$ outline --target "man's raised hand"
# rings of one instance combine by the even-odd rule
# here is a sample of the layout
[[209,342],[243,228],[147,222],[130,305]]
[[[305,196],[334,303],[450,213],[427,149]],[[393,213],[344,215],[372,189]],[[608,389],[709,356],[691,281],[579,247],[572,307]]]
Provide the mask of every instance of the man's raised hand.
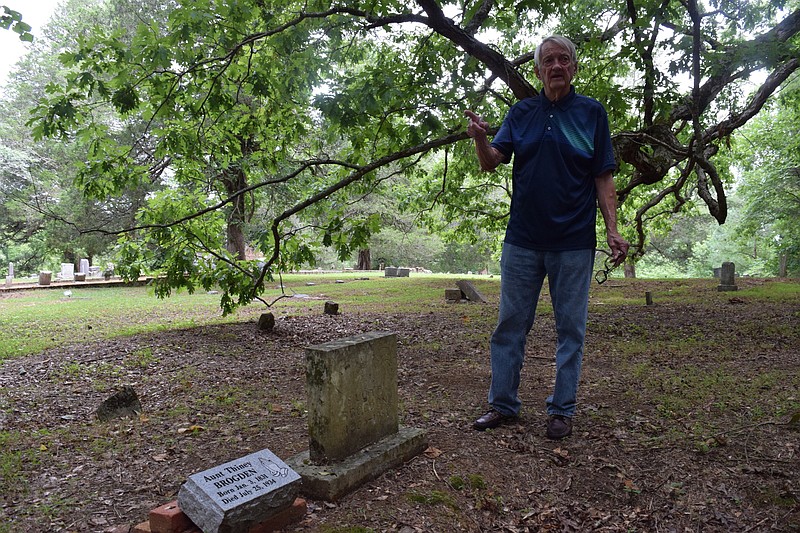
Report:
[[466,131],[468,136],[472,138],[480,136],[486,136],[489,128],[489,124],[471,110],[467,110],[463,113],[469,118],[469,123]]

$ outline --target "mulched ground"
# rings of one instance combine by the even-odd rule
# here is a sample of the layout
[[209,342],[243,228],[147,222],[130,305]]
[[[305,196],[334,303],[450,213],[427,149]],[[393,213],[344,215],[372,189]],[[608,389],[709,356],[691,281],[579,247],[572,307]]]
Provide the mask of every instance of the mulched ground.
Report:
[[[471,422],[484,411],[489,372],[487,348],[497,304],[434,304],[417,313],[278,316],[274,331],[258,332],[254,321],[157,333],[74,346],[6,362],[0,368],[0,430],[24,431],[25,439],[0,441],[8,459],[0,465],[4,485],[15,488],[0,497],[0,532],[121,532],[146,519],[148,510],[174,499],[180,486],[190,474],[267,447],[283,458],[306,450],[304,350],[306,346],[369,331],[397,332],[402,425],[427,429],[430,447],[424,454],[370,482],[338,502],[309,501],[309,514],[292,531],[397,531],[401,532],[502,531],[675,531],[800,531],[800,434],[789,413],[775,412],[775,402],[800,408],[798,356],[800,345],[800,300],[772,303],[748,298],[744,293],[717,294],[711,281],[697,286],[697,299],[670,303],[666,282],[618,281],[628,299],[617,305],[593,297],[575,435],[556,443],[544,438],[544,402],[553,381],[553,323],[551,314],[541,313],[530,337],[522,390],[525,406],[519,424],[482,433],[471,430]],[[121,384],[131,384],[138,392],[145,412],[139,418],[103,423],[93,417],[96,406]],[[668,404],[675,391],[686,391],[686,403]],[[655,306],[643,306],[645,290],[657,293]],[[727,393],[731,387],[741,387],[742,395]],[[719,382],[737,375],[736,383]]]

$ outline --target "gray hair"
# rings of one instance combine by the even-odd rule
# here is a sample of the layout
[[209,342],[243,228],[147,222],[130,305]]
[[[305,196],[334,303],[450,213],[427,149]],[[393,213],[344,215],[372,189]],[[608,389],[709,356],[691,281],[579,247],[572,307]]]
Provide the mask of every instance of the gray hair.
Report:
[[540,56],[543,45],[549,42],[553,43],[569,51],[573,63],[577,64],[577,55],[576,48],[573,42],[567,38],[559,35],[551,35],[543,40],[542,43],[537,46],[534,53],[534,63],[536,67],[540,66]]

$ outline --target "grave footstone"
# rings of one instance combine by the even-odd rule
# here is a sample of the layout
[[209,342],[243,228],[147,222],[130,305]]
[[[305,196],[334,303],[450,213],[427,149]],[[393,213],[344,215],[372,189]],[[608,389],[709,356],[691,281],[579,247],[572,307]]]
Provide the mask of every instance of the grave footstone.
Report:
[[369,480],[421,453],[428,444],[424,430],[399,426],[397,382],[397,360],[396,333],[372,332],[306,348],[307,408],[308,412],[309,450],[291,458],[286,462],[302,476],[302,492],[313,498],[334,501]]
[[52,271],[42,271],[39,273],[38,284],[43,286],[47,286],[51,284],[52,275]]
[[192,475],[180,488],[177,500],[181,510],[205,533],[234,533],[243,532],[292,506],[299,491],[301,476],[267,448],[240,458]]
[[338,315],[339,311],[339,304],[335,302],[331,301],[327,301],[324,305],[324,314],[329,315]]
[[735,264],[732,262],[724,262],[722,265],[720,279],[720,284],[718,287],[718,291],[737,291],[738,289],[735,283]]
[[262,313],[259,318],[258,323],[258,329],[262,331],[269,331],[273,329],[275,324],[275,318],[272,312]]
[[97,418],[102,421],[107,421],[118,418],[131,417],[135,417],[142,412],[142,407],[137,394],[132,386],[125,386],[120,390],[105,400],[98,408],[96,412]]

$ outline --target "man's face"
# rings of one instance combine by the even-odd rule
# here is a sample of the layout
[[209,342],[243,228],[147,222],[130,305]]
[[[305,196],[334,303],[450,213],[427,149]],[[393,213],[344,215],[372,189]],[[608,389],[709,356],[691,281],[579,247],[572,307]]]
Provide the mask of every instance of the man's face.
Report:
[[577,64],[573,62],[568,50],[553,42],[547,42],[541,47],[539,65],[535,67],[535,72],[538,78],[542,80],[544,90],[546,95],[550,100],[555,101],[565,96],[569,93],[572,80],[575,74],[577,68]]

